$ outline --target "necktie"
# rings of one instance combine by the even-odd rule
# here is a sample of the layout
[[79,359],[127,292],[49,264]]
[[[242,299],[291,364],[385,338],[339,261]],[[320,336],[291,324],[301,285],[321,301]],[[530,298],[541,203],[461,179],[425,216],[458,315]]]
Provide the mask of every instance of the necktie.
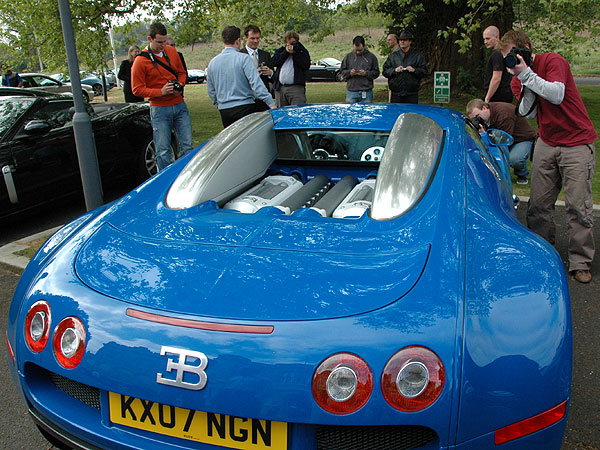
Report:
[[253,54],[253,61],[256,68],[258,68],[258,55],[257,51],[254,51]]

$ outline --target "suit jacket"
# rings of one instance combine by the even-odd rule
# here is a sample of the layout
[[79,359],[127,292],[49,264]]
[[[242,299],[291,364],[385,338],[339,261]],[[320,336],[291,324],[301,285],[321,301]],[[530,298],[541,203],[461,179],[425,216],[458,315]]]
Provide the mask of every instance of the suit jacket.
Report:
[[[299,85],[306,85],[306,76],[311,64],[310,55],[307,49],[303,45],[302,43],[298,42],[295,50],[292,56],[294,71],[294,84]],[[278,67],[273,77],[274,79],[274,88],[276,91],[280,89],[279,75],[283,65],[290,55],[286,50],[286,46],[283,46],[275,50],[273,57],[273,64]]]
[[[261,49],[258,49],[258,60],[259,66],[262,62],[272,70],[275,70],[273,65],[272,60],[270,53]],[[262,76],[260,77],[268,91],[270,92],[272,91],[271,86],[271,79],[267,76],[260,75]],[[247,48],[245,46],[239,51],[242,53],[248,54]]]

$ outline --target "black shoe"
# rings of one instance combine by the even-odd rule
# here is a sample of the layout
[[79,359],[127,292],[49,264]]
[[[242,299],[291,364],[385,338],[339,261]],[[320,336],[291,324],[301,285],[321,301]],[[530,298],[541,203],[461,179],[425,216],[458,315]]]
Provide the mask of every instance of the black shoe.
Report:
[[519,176],[521,177],[517,177],[517,179],[516,183],[520,185],[527,185],[528,183],[528,178],[524,176]]

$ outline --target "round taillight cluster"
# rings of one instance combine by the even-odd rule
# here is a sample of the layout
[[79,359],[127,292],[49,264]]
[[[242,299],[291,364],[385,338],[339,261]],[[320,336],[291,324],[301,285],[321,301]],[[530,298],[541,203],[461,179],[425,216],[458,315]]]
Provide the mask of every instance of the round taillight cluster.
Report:
[[81,321],[75,317],[67,317],[60,322],[54,331],[52,341],[54,354],[58,362],[64,367],[70,369],[78,365],[83,357],[85,351],[86,337],[85,329]]
[[445,370],[439,357],[433,352],[425,347],[411,346],[401,350],[392,356],[384,368],[381,380],[381,387],[384,398],[395,409],[406,412],[415,412],[426,408],[435,402],[443,389],[445,378]]
[[[80,319],[73,317],[67,317],[60,322],[54,330],[52,340],[52,346],[55,357],[59,364],[66,368],[70,369],[76,367],[81,361],[85,352],[86,338],[86,334],[84,326]],[[50,337],[51,317],[51,312],[50,307],[46,301],[42,300],[32,305],[26,315],[25,319],[24,330],[25,340],[30,350],[35,353],[40,353],[46,346]]]
[[[436,401],[443,389],[445,378],[444,367],[439,357],[429,349],[419,346],[410,346],[399,351],[392,356],[385,366],[381,378],[381,389],[385,400],[395,409],[405,412],[415,412],[425,409]],[[356,355],[349,353],[338,353],[327,358],[316,368],[312,381],[313,396],[318,405],[327,412],[340,415],[353,413],[366,404],[371,395],[373,387],[373,374],[367,363]]]
[[312,388],[313,396],[321,408],[333,414],[349,414],[361,408],[368,400],[372,392],[373,384],[373,377],[372,372],[366,362],[356,355],[348,353],[339,353],[331,356],[322,362],[315,371],[312,381]]
[[47,302],[42,300],[33,304],[29,310],[25,318],[24,332],[26,342],[30,350],[35,353],[41,352],[45,347],[48,341],[50,331],[51,319],[51,315],[50,308]]

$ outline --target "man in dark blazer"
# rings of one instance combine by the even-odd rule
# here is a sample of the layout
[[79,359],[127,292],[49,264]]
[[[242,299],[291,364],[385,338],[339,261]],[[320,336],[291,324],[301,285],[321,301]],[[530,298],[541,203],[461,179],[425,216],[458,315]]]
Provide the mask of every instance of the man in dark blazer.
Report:
[[275,50],[272,59],[274,66],[277,67],[273,79],[273,86],[275,93],[276,102],[278,107],[293,105],[298,105],[307,103],[306,94],[306,76],[311,64],[310,54],[306,48],[300,43],[298,33],[292,30],[289,30],[284,34],[283,41],[285,45]]
[[[261,31],[259,27],[255,25],[249,25],[245,28],[244,33],[246,44],[244,48],[240,50],[240,52],[249,54],[252,58],[263,82],[268,91],[272,93],[272,85],[271,78],[274,72],[271,56],[268,52],[258,48],[261,36]],[[258,98],[256,100],[257,111],[265,111],[270,109],[268,105]]]

